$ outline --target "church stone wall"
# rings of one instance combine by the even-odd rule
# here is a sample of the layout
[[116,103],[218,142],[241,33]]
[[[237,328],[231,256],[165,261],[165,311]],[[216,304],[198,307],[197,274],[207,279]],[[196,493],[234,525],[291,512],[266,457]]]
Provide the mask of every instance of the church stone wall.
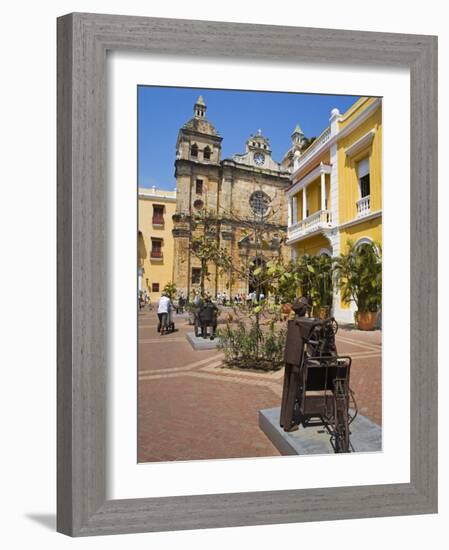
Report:
[[[177,184],[177,201],[173,233],[175,245],[174,281],[179,291],[190,296],[201,286],[192,282],[192,268],[200,268],[200,261],[189,253],[191,239],[203,231],[202,227],[192,228],[192,220],[199,206],[208,211],[217,215],[218,223],[216,233],[219,244],[232,258],[232,265],[240,268],[255,257],[254,243],[248,241],[247,232],[238,220],[254,220],[254,212],[250,203],[250,196],[257,191],[261,191],[269,197],[269,207],[267,220],[272,226],[267,240],[277,239],[279,243],[285,235],[287,223],[287,204],[285,190],[289,183],[289,174],[281,171],[281,165],[272,160],[268,141],[260,132],[248,140],[246,153],[219,162],[221,155],[221,139],[214,128],[205,118],[206,105],[200,97],[194,108],[195,116],[180,129],[177,144],[176,174]],[[226,273],[217,272],[215,266],[209,265],[209,278],[205,282],[205,291],[215,296],[217,292],[225,292],[229,296],[248,293],[248,278],[239,279],[234,272],[234,281],[230,272]],[[288,247],[273,245],[265,256],[286,255],[290,253]],[[208,145],[212,152],[210,159],[204,159],[203,150]],[[194,142],[198,147],[198,155],[192,159],[191,148]],[[196,179],[202,180],[202,193],[196,193]],[[262,155],[262,167],[256,165],[257,154]]]

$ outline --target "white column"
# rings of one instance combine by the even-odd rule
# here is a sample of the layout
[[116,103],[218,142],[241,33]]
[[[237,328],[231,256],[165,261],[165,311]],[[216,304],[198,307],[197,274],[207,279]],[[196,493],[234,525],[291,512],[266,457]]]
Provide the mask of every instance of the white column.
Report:
[[144,270],[141,266],[139,269],[138,267],[138,290],[139,292],[142,291],[142,282]]
[[[330,152],[330,162],[331,166],[330,183],[330,205],[332,224],[334,228],[331,233],[330,239],[332,246],[332,253],[334,257],[339,255],[341,251],[340,246],[340,232],[338,228],[339,222],[339,187],[338,178],[339,174],[338,165],[338,151],[336,141],[331,145]],[[333,315],[338,322],[352,322],[349,311],[341,308],[341,295],[339,289],[334,289],[333,310]],[[331,124],[331,132],[333,136],[338,133],[338,123],[339,113],[336,109],[332,111],[332,115],[330,120]]]
[[336,135],[338,133],[339,129],[338,123],[341,116],[340,112],[337,108],[333,108],[331,112],[331,116],[329,120],[330,121],[331,135],[332,136]]
[[321,209],[322,211],[326,209],[325,201],[326,197],[325,177],[325,174],[323,169],[322,168],[321,175]]
[[307,215],[307,197],[306,186],[304,186],[303,189],[303,220],[306,219]]
[[288,226],[289,228],[292,224],[292,202],[294,198],[295,197],[288,197]]

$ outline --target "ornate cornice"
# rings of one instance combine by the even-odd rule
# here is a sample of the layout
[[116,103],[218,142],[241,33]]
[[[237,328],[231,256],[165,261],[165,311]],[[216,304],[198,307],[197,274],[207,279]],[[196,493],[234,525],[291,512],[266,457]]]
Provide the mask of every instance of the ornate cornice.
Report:
[[181,228],[175,228],[172,230],[172,234],[174,238],[183,238],[181,237],[187,238],[189,237],[191,233],[189,229]]

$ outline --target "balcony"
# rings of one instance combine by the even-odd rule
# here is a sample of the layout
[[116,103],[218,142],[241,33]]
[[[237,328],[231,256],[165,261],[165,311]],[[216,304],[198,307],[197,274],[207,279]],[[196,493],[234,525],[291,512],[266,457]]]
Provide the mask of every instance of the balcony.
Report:
[[332,227],[332,221],[331,212],[328,210],[320,210],[304,219],[288,227],[287,243],[296,241],[318,231]]
[[162,216],[153,216],[152,219],[152,225],[158,227],[164,227],[165,222],[164,221],[164,217]]
[[371,210],[370,209],[370,195],[369,195],[362,198],[356,202],[357,214],[357,218],[361,218],[370,214]]
[[151,250],[150,255],[151,260],[158,260],[162,261],[163,259],[163,254],[162,250]]
[[301,167],[302,169],[311,159],[315,158],[320,155],[324,147],[330,140],[332,136],[330,128],[327,128],[304,152],[296,161],[294,165],[294,173]]

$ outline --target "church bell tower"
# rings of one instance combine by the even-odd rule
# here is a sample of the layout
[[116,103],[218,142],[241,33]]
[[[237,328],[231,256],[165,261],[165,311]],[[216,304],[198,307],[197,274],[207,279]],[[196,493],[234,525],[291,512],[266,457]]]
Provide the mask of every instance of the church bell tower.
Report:
[[221,144],[222,140],[213,124],[206,119],[207,106],[201,94],[193,105],[193,117],[183,125],[179,131],[176,146],[175,172],[177,193],[176,212],[173,218],[174,222],[173,232],[175,261],[173,279],[178,289],[186,295],[190,295],[196,284],[196,276],[198,267],[195,260],[190,253],[190,243],[192,235],[192,221],[196,213],[205,210],[212,212],[218,212],[220,179]]

